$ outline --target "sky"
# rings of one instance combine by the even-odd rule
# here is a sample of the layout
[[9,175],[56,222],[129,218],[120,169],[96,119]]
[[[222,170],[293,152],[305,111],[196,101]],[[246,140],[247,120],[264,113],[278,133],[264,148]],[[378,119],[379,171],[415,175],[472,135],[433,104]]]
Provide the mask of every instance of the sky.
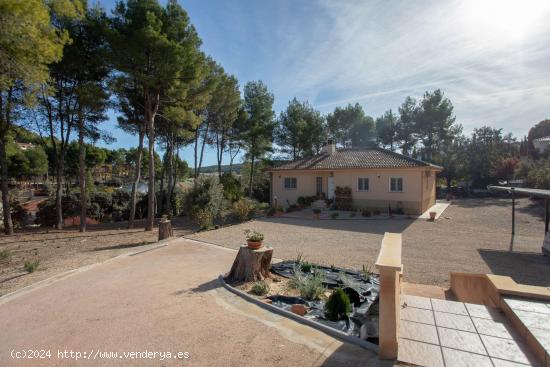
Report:
[[[278,115],[293,97],[308,101],[323,113],[329,113],[337,106],[360,103],[369,116],[377,117],[389,109],[396,110],[408,95],[419,100],[427,90],[441,89],[453,104],[457,123],[461,124],[468,135],[476,127],[487,125],[521,137],[536,123],[550,116],[550,21],[550,0],[544,0],[381,0],[178,0],[188,13],[203,42],[202,49],[238,79],[242,87],[249,80],[263,80],[275,96],[274,110]],[[116,112],[112,111],[106,126],[118,140],[108,147],[131,147],[137,145],[137,138],[126,134],[116,128]],[[208,151],[204,165],[215,164],[215,154]],[[112,9],[114,0],[99,0],[105,9]],[[188,148],[183,156],[192,166],[192,153]]]

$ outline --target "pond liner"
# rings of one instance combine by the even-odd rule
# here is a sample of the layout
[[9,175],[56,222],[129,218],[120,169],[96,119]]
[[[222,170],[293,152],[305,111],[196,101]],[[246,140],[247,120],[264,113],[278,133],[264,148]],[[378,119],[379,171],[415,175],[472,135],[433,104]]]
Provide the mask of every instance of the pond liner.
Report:
[[266,303],[238,289],[233,287],[225,282],[223,275],[219,275],[218,279],[224,288],[236,295],[262,308],[272,312],[291,319],[304,325],[309,326],[326,334],[341,340],[361,347],[374,352],[379,353],[379,346],[373,343],[345,333],[336,329],[313,320],[303,317],[279,307]]

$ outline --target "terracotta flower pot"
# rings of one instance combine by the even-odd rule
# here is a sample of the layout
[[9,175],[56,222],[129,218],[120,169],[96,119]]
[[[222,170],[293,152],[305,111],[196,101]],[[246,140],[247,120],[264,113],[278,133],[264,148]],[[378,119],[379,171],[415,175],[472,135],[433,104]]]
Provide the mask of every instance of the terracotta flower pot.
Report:
[[262,247],[262,241],[247,241],[248,248],[255,250],[256,250]]
[[431,212],[429,212],[430,218],[431,221],[435,221],[435,220],[437,213],[438,212],[433,211]]

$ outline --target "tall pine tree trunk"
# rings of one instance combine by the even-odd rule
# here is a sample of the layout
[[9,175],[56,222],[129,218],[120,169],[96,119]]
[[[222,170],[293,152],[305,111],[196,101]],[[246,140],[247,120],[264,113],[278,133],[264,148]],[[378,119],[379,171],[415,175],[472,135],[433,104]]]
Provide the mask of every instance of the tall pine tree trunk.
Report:
[[148,139],[149,157],[148,175],[149,173],[148,182],[148,209],[146,225],[145,231],[152,231],[154,226],[155,210],[155,170],[154,149],[155,137],[154,122],[156,113],[158,108],[160,94],[156,93],[154,102],[150,100],[150,95],[146,95],[146,115]]
[[80,115],[78,129],[79,127],[79,176],[80,198],[80,215],[79,232],[86,232],[87,204],[86,181],[86,173],[85,156],[86,152],[84,142],[84,122],[82,117]]
[[137,191],[137,187],[139,184],[141,177],[141,167],[142,161],[144,136],[145,132],[141,126],[139,129],[139,141],[136,162],[135,178],[132,187],[130,213],[129,217],[128,228],[130,229],[134,228],[135,215],[136,211]]
[[13,224],[11,216],[10,204],[9,199],[9,192],[7,163],[6,146],[6,135],[4,131],[0,139],[0,163],[1,189],[2,199],[3,213],[4,233],[7,235],[13,235]]
[[64,168],[64,163],[62,158],[58,160],[57,164],[56,177],[56,198],[55,196],[56,202],[56,229],[62,229],[64,224],[63,222],[62,199],[63,172]]
[[249,198],[252,199],[252,195],[253,179],[254,172],[255,156],[253,155],[252,154],[251,161],[250,177],[249,182]]
[[172,188],[174,179],[173,174],[173,150],[174,148],[173,139],[169,138],[168,141],[166,154],[167,172],[167,185],[165,198],[166,202],[166,208],[168,213],[171,214],[172,210],[171,200],[172,192]]

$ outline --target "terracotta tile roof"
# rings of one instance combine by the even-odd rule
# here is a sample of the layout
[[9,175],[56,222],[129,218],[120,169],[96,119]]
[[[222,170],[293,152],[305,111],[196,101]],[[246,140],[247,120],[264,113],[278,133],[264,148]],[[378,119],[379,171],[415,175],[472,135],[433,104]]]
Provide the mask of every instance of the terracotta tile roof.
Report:
[[330,169],[353,168],[393,168],[416,167],[432,167],[441,169],[441,167],[419,160],[394,152],[380,148],[343,148],[337,150],[331,155],[324,153],[290,162],[284,163],[279,166],[274,167],[273,170],[317,170]]

